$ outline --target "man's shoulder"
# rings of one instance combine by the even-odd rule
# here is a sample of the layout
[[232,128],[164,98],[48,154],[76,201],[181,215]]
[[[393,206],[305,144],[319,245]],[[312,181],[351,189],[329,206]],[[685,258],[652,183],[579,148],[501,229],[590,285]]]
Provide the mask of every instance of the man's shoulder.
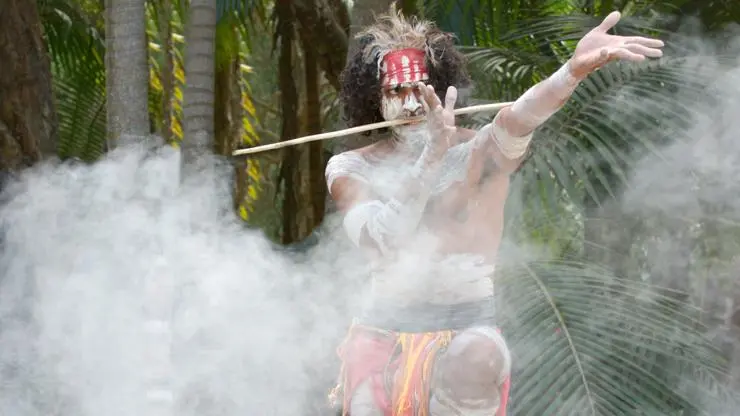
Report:
[[329,158],[326,165],[325,174],[330,183],[341,176],[360,177],[364,177],[370,165],[367,157],[372,151],[371,147],[375,145],[373,144],[360,148],[346,150],[335,154]]
[[364,158],[370,155],[377,153],[379,149],[379,141],[362,147],[351,149],[345,150],[337,153],[332,156],[332,159],[355,158]]

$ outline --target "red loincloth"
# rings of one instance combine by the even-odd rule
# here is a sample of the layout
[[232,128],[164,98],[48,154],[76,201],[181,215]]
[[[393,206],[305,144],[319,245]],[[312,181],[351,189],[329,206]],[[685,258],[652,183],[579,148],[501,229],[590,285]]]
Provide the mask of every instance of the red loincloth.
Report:
[[[454,335],[454,331],[444,331],[420,333],[402,333],[387,331],[353,324],[346,339],[339,348],[338,353],[342,361],[342,369],[339,384],[332,393],[334,400],[338,400],[337,396],[341,393],[342,416],[349,416],[350,401],[356,389],[362,383],[368,380],[377,407],[382,411],[384,416],[427,416],[428,412],[431,372],[434,360],[439,349],[445,347]],[[505,416],[510,384],[508,378],[502,387],[500,407],[495,416]],[[395,375],[399,368],[403,368],[398,379],[393,380],[391,391],[387,390],[386,377]]]

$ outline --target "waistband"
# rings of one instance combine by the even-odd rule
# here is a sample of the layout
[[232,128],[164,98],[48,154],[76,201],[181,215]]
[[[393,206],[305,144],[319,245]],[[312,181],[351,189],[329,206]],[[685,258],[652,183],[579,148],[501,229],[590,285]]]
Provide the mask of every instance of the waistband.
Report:
[[363,312],[357,323],[389,331],[410,333],[419,332],[432,332],[446,330],[454,330],[458,331],[477,326],[495,326],[494,297],[487,297],[480,300],[447,304],[419,303],[407,305],[402,305],[388,301],[376,299]]

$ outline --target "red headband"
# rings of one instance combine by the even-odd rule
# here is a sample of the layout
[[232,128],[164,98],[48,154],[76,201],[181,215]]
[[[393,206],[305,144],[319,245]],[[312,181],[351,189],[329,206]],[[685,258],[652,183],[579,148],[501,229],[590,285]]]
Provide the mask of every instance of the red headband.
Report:
[[425,62],[425,51],[413,48],[407,48],[389,52],[384,56],[382,64],[381,83],[384,86],[394,86],[403,83],[409,83],[422,81],[428,79],[428,74]]

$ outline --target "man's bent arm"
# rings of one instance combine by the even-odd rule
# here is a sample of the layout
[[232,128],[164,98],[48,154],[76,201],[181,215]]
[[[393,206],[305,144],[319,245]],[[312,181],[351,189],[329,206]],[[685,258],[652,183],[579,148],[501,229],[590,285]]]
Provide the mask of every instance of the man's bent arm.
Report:
[[397,193],[384,201],[363,191],[364,183],[354,178],[361,167],[350,167],[347,158],[362,157],[355,154],[351,155],[341,154],[333,157],[327,164],[326,175],[330,193],[344,214],[343,225],[351,241],[358,247],[372,248],[382,254],[392,251],[398,242],[413,233],[419,225],[428,201],[441,164],[439,160],[424,153],[404,177],[399,179],[401,184]]

